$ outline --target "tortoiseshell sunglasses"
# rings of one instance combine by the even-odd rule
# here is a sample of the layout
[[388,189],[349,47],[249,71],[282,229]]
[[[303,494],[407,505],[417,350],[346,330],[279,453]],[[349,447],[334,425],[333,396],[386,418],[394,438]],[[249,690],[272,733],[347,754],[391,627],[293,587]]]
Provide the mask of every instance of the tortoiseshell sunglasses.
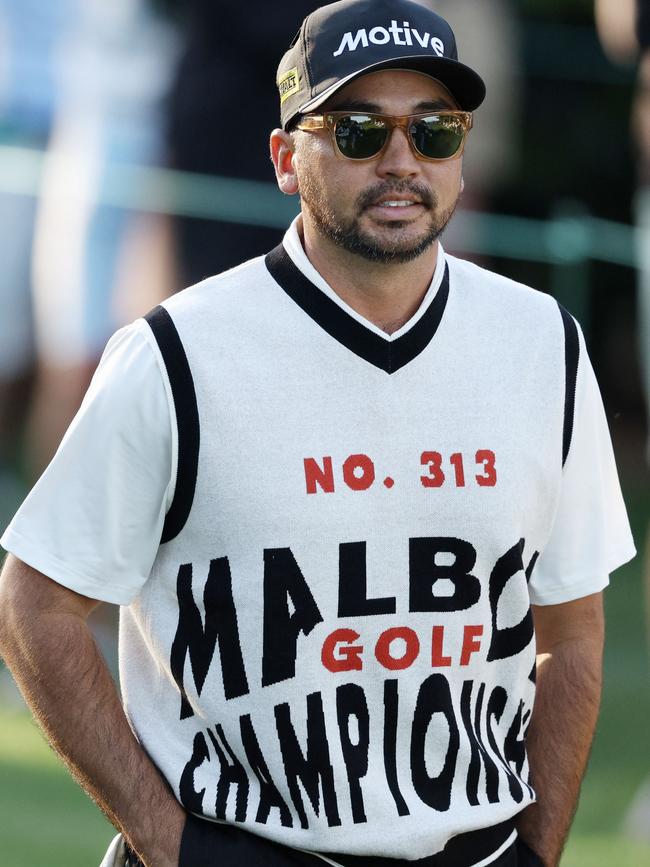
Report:
[[443,161],[458,158],[462,154],[467,134],[473,125],[472,112],[454,111],[442,111],[400,116],[344,111],[336,111],[322,114],[308,114],[303,116],[297,125],[297,129],[308,131],[329,129],[337,154],[349,160],[369,160],[379,158],[386,147],[392,131],[397,127],[403,129],[412,150],[419,158],[430,161]]

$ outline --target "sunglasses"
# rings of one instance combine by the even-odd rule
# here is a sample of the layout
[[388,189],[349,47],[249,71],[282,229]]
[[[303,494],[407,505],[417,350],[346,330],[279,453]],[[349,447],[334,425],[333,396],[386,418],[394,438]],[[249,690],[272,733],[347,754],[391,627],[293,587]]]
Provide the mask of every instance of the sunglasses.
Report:
[[387,146],[392,130],[398,127],[404,131],[411,148],[418,158],[430,161],[443,161],[460,157],[468,133],[473,123],[471,112],[449,111],[430,112],[404,116],[338,111],[318,115],[304,115],[295,127],[306,132],[328,128],[337,153],[349,160],[371,160],[379,157]]

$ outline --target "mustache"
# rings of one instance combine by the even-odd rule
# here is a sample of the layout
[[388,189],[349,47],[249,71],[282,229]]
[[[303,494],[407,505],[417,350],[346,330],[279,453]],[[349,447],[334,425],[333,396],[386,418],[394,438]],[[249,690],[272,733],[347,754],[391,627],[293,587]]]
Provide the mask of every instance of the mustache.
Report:
[[392,194],[411,194],[427,209],[432,209],[437,203],[437,198],[432,190],[427,187],[408,180],[402,181],[386,181],[375,185],[362,193],[356,201],[360,212],[374,205],[381,199]]

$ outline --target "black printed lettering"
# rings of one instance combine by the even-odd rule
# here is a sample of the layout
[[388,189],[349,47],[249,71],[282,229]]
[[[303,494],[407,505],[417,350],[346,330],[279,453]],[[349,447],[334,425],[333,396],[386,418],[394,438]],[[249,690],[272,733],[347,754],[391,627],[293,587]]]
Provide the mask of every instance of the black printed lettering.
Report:
[[[356,684],[348,683],[338,687],[336,693],[337,717],[342,751],[348,777],[353,820],[355,824],[367,822],[366,817],[360,780],[367,774],[369,751],[369,713],[365,693],[362,687]],[[357,742],[353,741],[350,730],[350,723],[354,718]]]
[[497,685],[492,692],[487,703],[487,717],[486,724],[488,740],[494,755],[498,757],[506,772],[510,792],[516,803],[520,803],[523,799],[524,795],[521,784],[515,775],[512,769],[500,751],[493,729],[493,720],[499,723],[503,715],[507,702],[507,691],[502,687]]
[[[421,800],[429,806],[441,813],[449,809],[451,801],[451,793],[460,743],[459,730],[456,722],[449,683],[442,674],[432,674],[422,683],[418,695],[412,727],[411,754],[411,769],[414,788]],[[433,716],[440,713],[445,716],[449,731],[449,741],[443,768],[437,776],[431,778],[427,770],[425,759],[426,735]]]
[[[504,749],[505,759],[509,766],[514,768],[517,779],[516,785],[512,779],[508,778],[511,793],[515,799],[514,785],[515,790],[520,784],[526,759],[525,736],[528,721],[530,717],[530,711],[524,712],[524,702],[520,701],[516,712],[504,742]],[[532,798],[534,794],[532,787],[526,783],[523,783]]]
[[187,811],[197,814],[203,814],[203,801],[206,789],[204,788],[197,792],[194,786],[194,773],[205,762],[209,762],[210,758],[207,743],[203,734],[199,732],[194,735],[192,756],[185,766],[182,772],[179,785],[180,800]]
[[468,768],[466,780],[466,793],[469,804],[477,807],[479,803],[478,794],[478,786],[481,768],[481,759],[478,739],[472,723],[471,713],[472,709],[471,701],[473,681],[464,681],[461,694],[461,720],[465,729],[470,747],[470,762]]
[[240,717],[240,727],[243,746],[249,763],[259,782],[260,788],[260,801],[256,815],[256,822],[263,824],[267,822],[271,809],[275,808],[279,810],[282,827],[293,827],[293,820],[289,809],[272,779],[267,764],[261,751],[257,737],[249,714]]
[[[470,543],[454,537],[424,537],[409,539],[409,605],[411,611],[441,612],[465,610],[476,603],[480,596],[480,582],[470,571],[476,563],[476,551]],[[436,595],[435,588],[436,582],[444,579],[451,581],[454,586],[453,595]],[[451,565],[443,565],[436,562],[437,555],[451,555],[453,561]]]
[[524,538],[497,560],[489,579],[489,596],[492,620],[492,637],[486,661],[492,661],[511,657],[523,651],[528,646],[534,635],[532,616],[530,607],[520,622],[514,626],[499,629],[497,625],[497,615],[499,600],[509,580],[521,570],[524,581],[522,556],[524,545]]
[[329,826],[337,826],[341,824],[339,816],[333,769],[330,759],[321,694],[315,691],[307,696],[307,744],[305,754],[299,743],[291,719],[290,707],[288,703],[277,705],[275,709],[276,727],[287,780],[292,799],[302,827],[306,829],[309,825],[300,790],[299,779],[307,794],[316,816],[320,816],[320,790],[322,785],[323,805]]
[[338,617],[364,616],[395,613],[396,609],[396,601],[394,597],[387,597],[367,599],[366,546],[366,542],[355,542],[339,544],[339,584]]
[[398,696],[398,681],[394,679],[384,681],[384,738],[383,745],[385,772],[389,788],[395,803],[398,815],[405,816],[411,814],[400,790],[398,781],[396,753],[397,748],[398,710],[399,705]]
[[236,787],[235,816],[235,821],[243,823],[246,819],[249,785],[249,781],[245,770],[228,743],[221,725],[215,725],[216,736],[211,730],[207,731],[219,759],[220,769],[220,775],[217,787],[215,807],[215,814],[217,818],[226,820],[227,801],[232,786]]
[[[264,550],[264,608],[262,685],[266,686],[295,677],[298,636],[302,633],[306,637],[323,618],[290,548]],[[295,612],[290,612],[289,597]]]
[[487,799],[489,803],[497,803],[499,799],[498,793],[499,787],[498,769],[496,763],[486,749],[482,739],[481,728],[481,723],[484,717],[483,712],[483,705],[486,688],[486,683],[481,683],[478,689],[478,693],[476,701],[474,719],[474,729],[485,768],[486,790]]
[[205,615],[205,626],[192,592],[192,564],[181,565],[178,572],[177,589],[179,616],[177,629],[171,650],[170,665],[172,673],[181,695],[180,720],[194,715],[194,711],[188,699],[184,683],[185,660],[189,654],[195,686],[200,696],[218,641],[225,698],[230,699],[247,694],[249,690],[240,643],[236,611],[233,600],[230,568],[228,559],[224,557],[211,561],[203,595]]

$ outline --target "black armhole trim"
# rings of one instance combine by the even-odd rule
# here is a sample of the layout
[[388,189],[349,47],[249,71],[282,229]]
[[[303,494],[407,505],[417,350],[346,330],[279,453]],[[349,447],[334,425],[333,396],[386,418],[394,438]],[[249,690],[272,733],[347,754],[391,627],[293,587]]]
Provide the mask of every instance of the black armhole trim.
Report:
[[198,409],[194,384],[186,354],[178,332],[169,313],[162,306],[158,306],[145,316],[160,350],[168,375],[174,403],[178,435],[178,452],[175,490],[172,502],[166,516],[162,532],[161,543],[165,543],[178,536],[186,522],[192,506],[197,479],[200,433]]
[[580,349],[577,324],[573,317],[562,305],[558,304],[564,327],[565,347],[565,382],[562,466],[565,465],[570,449],[574,425],[574,421],[578,366]]

